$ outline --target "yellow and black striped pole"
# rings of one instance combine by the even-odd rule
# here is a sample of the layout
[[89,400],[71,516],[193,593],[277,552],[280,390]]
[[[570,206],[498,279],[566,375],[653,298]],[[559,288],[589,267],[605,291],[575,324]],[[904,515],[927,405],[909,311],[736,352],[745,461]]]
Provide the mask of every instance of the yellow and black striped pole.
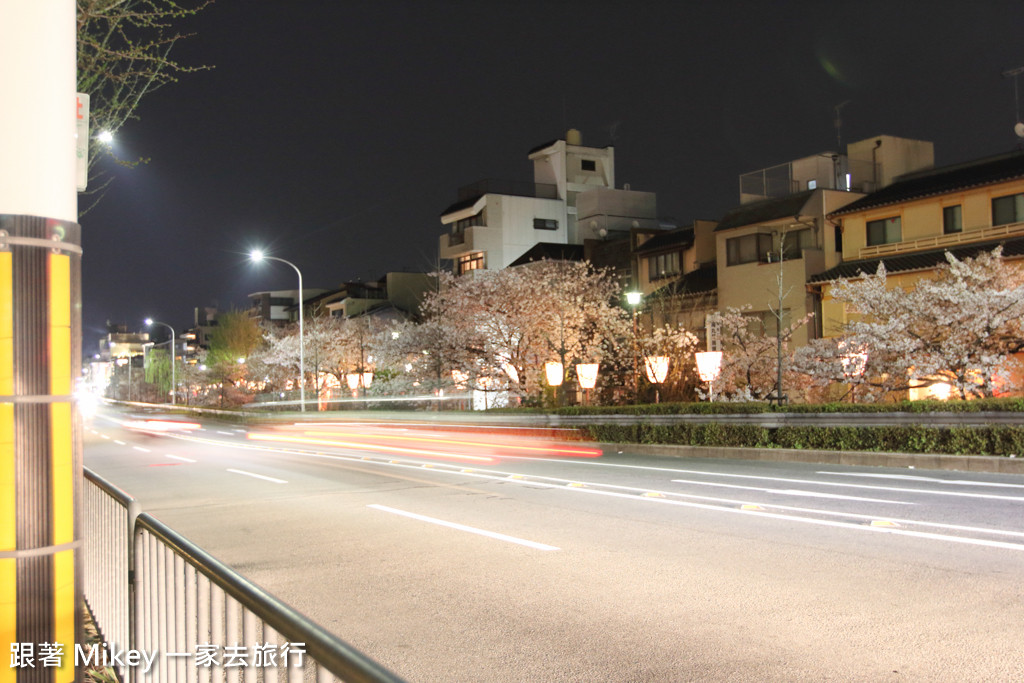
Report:
[[81,435],[74,411],[73,393],[80,366],[80,272],[81,254],[75,172],[75,0],[0,0],[0,90],[5,96],[0,112],[0,648],[0,683],[68,682],[75,680],[75,644],[81,642],[81,539],[79,515],[82,458]]

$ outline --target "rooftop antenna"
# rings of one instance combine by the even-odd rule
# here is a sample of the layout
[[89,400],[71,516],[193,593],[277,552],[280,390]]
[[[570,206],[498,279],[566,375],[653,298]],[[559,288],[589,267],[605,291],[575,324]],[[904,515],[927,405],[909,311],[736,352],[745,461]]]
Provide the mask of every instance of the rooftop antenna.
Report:
[[1018,76],[1024,72],[1024,67],[1016,67],[1018,68],[1009,69],[1002,72],[1003,77],[1013,77],[1014,81],[1015,110],[1016,118],[1016,122],[1014,126],[1014,132],[1020,138],[1024,138],[1024,123],[1021,119],[1019,101]]
[[847,100],[839,104],[834,107],[834,125],[836,129],[837,141],[837,153],[842,153],[841,133],[842,121],[840,113],[842,108],[851,102],[851,100]]

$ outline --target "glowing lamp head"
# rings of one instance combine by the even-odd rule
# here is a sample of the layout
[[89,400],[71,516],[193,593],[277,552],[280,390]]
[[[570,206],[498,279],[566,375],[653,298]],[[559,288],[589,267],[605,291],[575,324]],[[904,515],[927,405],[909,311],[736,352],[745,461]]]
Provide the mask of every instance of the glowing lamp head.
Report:
[[644,359],[646,376],[651,383],[658,384],[664,382],[668,374],[670,359],[668,356],[646,356]]
[[102,130],[97,136],[97,140],[102,143],[108,145],[112,144],[113,140],[113,134],[107,130]]
[[264,259],[264,255],[263,250],[255,249],[250,252],[250,260],[254,262],[260,262]]
[[146,326],[152,326],[154,321],[153,320],[152,318],[146,318],[144,322],[145,322]]
[[599,367],[599,363],[576,364],[576,371],[579,384],[582,389],[593,389],[596,385]]
[[718,351],[711,351],[707,352],[699,352],[695,353],[698,372],[701,380],[705,382],[712,382],[717,378],[720,373],[722,360],[722,352]]
[[545,376],[549,386],[559,386],[562,384],[564,376],[563,367],[562,363],[557,361],[550,361],[545,363]]
[[636,306],[640,304],[642,300],[642,293],[638,291],[630,291],[625,294],[627,302],[630,306]]

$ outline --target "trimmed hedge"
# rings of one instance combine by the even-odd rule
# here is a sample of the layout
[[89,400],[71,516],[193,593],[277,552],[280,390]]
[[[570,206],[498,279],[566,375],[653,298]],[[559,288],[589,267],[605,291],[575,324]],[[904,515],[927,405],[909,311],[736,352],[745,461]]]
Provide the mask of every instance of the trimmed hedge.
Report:
[[928,413],[956,413],[992,411],[997,412],[1024,412],[1024,398],[1002,398],[965,401],[908,401],[893,403],[849,403],[803,404],[776,406],[763,402],[742,403],[720,402],[690,402],[611,406],[572,406],[549,410],[523,408],[501,409],[495,412],[524,412],[547,413],[562,415],[588,415],[621,414],[629,415],[690,414],[710,415],[715,414],[749,414],[775,412],[792,413],[872,413],[899,412],[919,414]]
[[715,423],[673,425],[595,425],[578,427],[591,438],[598,441],[617,443],[669,444],[698,446],[867,451],[964,455],[1024,455],[1024,428],[998,426],[994,427],[935,427],[917,426],[847,427],[788,426],[773,428],[750,425],[727,425]]

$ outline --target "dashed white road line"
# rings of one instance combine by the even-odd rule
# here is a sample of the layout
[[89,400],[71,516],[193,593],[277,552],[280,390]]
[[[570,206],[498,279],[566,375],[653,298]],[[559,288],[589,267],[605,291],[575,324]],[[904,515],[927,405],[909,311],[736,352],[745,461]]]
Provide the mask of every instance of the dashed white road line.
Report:
[[272,482],[274,483],[287,484],[288,482],[284,480],[266,476],[241,470],[228,468],[227,471],[252,477]]
[[377,504],[370,504],[368,507],[413,519],[479,535],[541,550],[548,551],[561,550],[557,547],[478,528],[447,521]]
[[149,453],[152,452],[151,449],[149,449],[139,446],[133,446],[132,448],[141,452]]
[[197,462],[196,460],[184,457],[171,454],[166,454],[166,457],[174,459],[185,462],[193,463]]

